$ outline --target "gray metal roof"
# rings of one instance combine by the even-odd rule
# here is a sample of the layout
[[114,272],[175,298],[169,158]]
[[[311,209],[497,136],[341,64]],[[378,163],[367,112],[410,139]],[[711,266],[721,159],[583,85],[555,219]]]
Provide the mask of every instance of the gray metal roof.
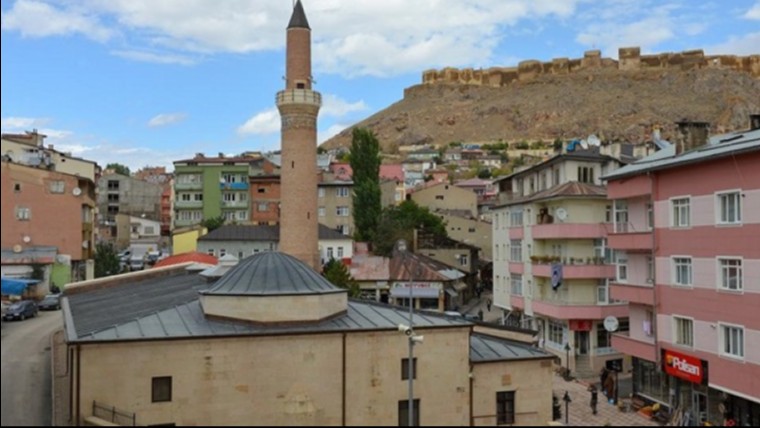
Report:
[[470,360],[473,362],[485,362],[511,360],[540,359],[544,359],[555,358],[552,354],[524,343],[497,337],[477,333],[473,333],[470,338]]
[[296,4],[295,4],[291,18],[287,28],[303,28],[310,29],[303,7],[301,1],[297,0]]
[[638,161],[616,170],[602,179],[606,180],[621,178],[626,176],[635,175],[649,171],[658,170],[688,164],[709,161],[725,156],[735,155],[739,153],[756,151],[760,150],[760,129],[719,135],[710,138],[709,144],[700,147],[677,156],[675,154],[675,145],[662,149],[657,152]]
[[[255,241],[278,242],[280,233],[280,225],[224,225],[199,238],[199,241]],[[351,240],[351,237],[343,234],[322,224],[319,224],[318,233],[318,239],[323,240]]]
[[[285,334],[341,332],[355,330],[395,330],[399,324],[408,324],[408,313],[406,308],[371,302],[349,301],[347,313],[337,318],[312,324],[289,325],[285,324],[265,325],[225,321],[206,317],[198,299],[187,303],[168,306],[164,309],[128,319],[118,324],[112,324],[105,320],[101,320],[99,328],[91,322],[88,329],[80,328],[79,324],[85,319],[96,322],[99,318],[79,311],[79,316],[73,316],[72,321],[75,325],[75,335],[69,330],[68,341],[75,342],[121,341],[211,337],[218,336],[245,336]],[[462,318],[449,318],[442,315],[415,312],[413,325],[417,328],[465,327],[473,324]],[[72,308],[79,304],[72,300],[68,303]],[[64,311],[69,310],[64,302]],[[136,299],[142,303],[144,299]]]
[[202,294],[215,295],[264,295],[269,296],[280,295],[319,294],[345,292],[345,289],[338,288],[316,272],[307,265],[294,257],[280,252],[263,252],[249,257],[242,260],[213,285],[208,291]]

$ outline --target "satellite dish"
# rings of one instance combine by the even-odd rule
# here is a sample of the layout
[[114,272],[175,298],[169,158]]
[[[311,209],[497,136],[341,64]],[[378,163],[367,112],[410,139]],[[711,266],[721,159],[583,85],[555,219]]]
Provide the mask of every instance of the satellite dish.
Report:
[[23,238],[23,242],[25,243],[29,243],[31,241],[31,237],[28,235],[24,235]]
[[82,194],[82,190],[78,187],[76,187],[72,189],[72,194],[75,196],[80,196]]
[[561,221],[564,221],[567,217],[568,214],[566,209],[562,208],[558,208],[555,210],[555,214],[557,218]]
[[587,150],[589,146],[586,140],[585,139],[581,139],[580,142],[581,147],[585,150]]
[[66,258],[64,255],[58,254],[55,259],[58,264],[63,264],[66,262]]
[[590,146],[600,146],[601,142],[599,138],[596,135],[592,134],[587,137],[587,141]]
[[619,322],[618,319],[614,316],[610,315],[611,316],[607,316],[604,320],[604,328],[609,332],[616,332],[619,326]]
[[86,249],[89,248],[89,241],[86,241],[86,240],[82,242],[82,248]]
[[14,253],[18,253],[22,252],[23,249],[21,245],[17,244],[13,246],[13,251]]

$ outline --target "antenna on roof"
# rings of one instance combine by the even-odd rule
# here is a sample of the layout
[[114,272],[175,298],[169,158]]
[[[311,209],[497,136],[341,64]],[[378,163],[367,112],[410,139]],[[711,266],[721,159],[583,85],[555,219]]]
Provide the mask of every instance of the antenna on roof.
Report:
[[587,137],[587,141],[590,146],[596,146],[596,147],[600,146],[601,142],[599,138],[594,134],[592,134]]

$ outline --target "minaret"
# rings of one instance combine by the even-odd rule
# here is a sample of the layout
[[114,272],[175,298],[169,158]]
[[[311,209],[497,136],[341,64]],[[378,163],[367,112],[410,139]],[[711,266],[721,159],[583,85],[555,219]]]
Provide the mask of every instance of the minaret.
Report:
[[317,135],[316,121],[321,104],[321,95],[312,89],[311,62],[311,31],[300,0],[295,5],[287,30],[286,57],[286,89],[278,92],[276,101],[281,117],[281,176],[280,251],[291,255],[306,263],[316,270],[321,270],[318,248],[317,177],[316,151]]

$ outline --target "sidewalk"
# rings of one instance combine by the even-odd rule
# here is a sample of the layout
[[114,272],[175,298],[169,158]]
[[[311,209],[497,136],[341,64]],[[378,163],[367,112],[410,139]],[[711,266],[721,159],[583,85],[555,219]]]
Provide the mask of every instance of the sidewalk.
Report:
[[501,317],[501,311],[492,304],[489,311],[487,303],[490,300],[493,304],[493,297],[491,291],[486,290],[482,293],[480,298],[475,297],[461,307],[460,308],[459,312],[463,314],[469,314],[478,315],[482,309],[484,322],[498,322]]

